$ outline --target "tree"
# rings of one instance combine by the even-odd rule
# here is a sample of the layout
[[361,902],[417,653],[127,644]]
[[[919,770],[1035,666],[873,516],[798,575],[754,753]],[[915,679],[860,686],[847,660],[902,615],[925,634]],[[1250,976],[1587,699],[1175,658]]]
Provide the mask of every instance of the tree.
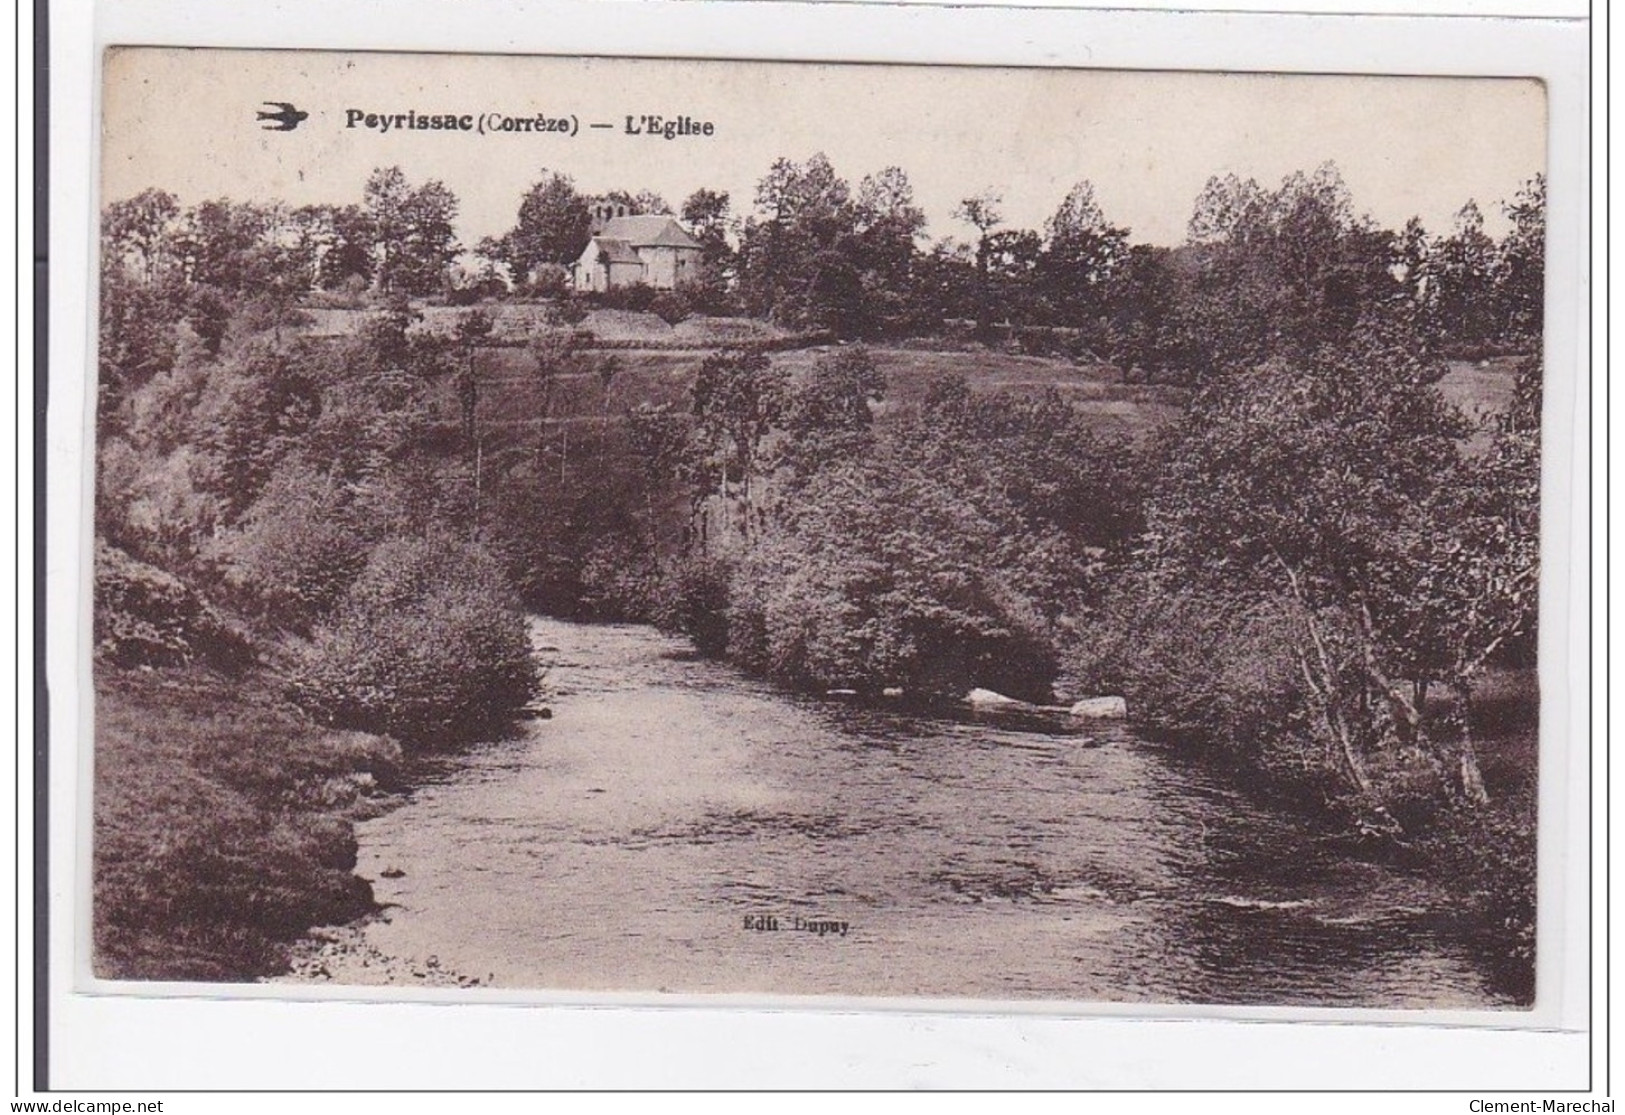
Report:
[[176,197],[164,191],[150,188],[131,198],[111,203],[103,210],[102,225],[103,259],[134,266],[138,279],[152,283],[167,264],[174,262],[176,253],[174,239],[181,210]]
[[262,242],[270,228],[270,214],[259,207],[221,199],[202,203],[186,213],[178,238],[178,248],[188,281],[228,291],[254,290],[265,282],[264,268],[255,265],[264,246]]
[[658,539],[660,524],[656,516],[656,497],[686,486],[689,494],[684,544],[690,540],[687,536],[699,519],[702,496],[697,485],[693,485],[695,456],[690,419],[666,403],[656,404],[643,402],[625,412],[627,438],[636,461],[643,494],[646,531],[652,540]]
[[605,205],[617,210],[624,210],[625,215],[675,215],[673,210],[662,196],[646,188],[633,193],[620,188],[587,199],[589,206]]
[[1077,325],[1105,312],[1107,291],[1120,268],[1126,264],[1128,253],[1128,230],[1111,225],[1096,201],[1092,184],[1085,180],[1077,184],[1045,225],[1045,249],[1037,264],[1037,278],[1043,295],[1064,322]]
[[917,422],[905,424],[894,438],[923,472],[937,479],[995,527],[999,539],[984,554],[990,566],[998,569],[1001,582],[1024,597],[1024,609],[1051,621],[1077,614],[1101,570],[1100,559],[1108,548],[1122,548],[1139,529],[1144,467],[1132,447],[1118,439],[1102,436],[1053,389],[1031,400],[997,392],[974,396],[963,377],[944,376],[931,383]]
[[682,220],[701,245],[700,276],[694,283],[692,292],[696,305],[705,312],[715,313],[727,308],[729,285],[736,269],[736,254],[728,240],[730,201],[728,193],[702,188],[687,197],[682,208]]
[[671,206],[662,196],[648,189],[639,189],[633,199],[638,213],[649,215],[675,215]]
[[1441,241],[1437,248],[1435,273],[1438,281],[1437,312],[1441,330],[1447,339],[1459,345],[1477,346],[1493,339],[1498,331],[1496,296],[1497,253],[1495,244],[1484,230],[1483,215],[1475,202],[1469,201],[1457,212],[1451,236]]
[[458,206],[457,198],[438,180],[432,180],[413,190],[399,166],[375,170],[365,186],[365,208],[373,231],[376,279],[381,290],[421,296],[442,287],[446,269],[459,250],[453,228]]
[[406,210],[409,202],[410,190],[404,172],[398,167],[375,169],[364,187],[365,208],[374,233],[375,271],[380,289],[389,292],[395,289],[408,234]]
[[388,539],[373,550],[360,573],[339,599],[333,613],[292,656],[288,686],[293,698],[330,724],[392,734],[421,746],[472,738],[499,729],[513,718],[537,690],[537,680],[522,611],[498,564],[479,547],[440,539]]
[[1113,273],[1104,296],[1109,327],[1103,345],[1106,357],[1121,370],[1126,380],[1143,377],[1148,381],[1158,375],[1187,369],[1192,362],[1181,295],[1181,280],[1173,250],[1147,245],[1132,245]]
[[847,335],[853,333],[862,288],[851,252],[856,218],[849,185],[839,177],[825,155],[817,154],[801,165],[781,157],[757,186],[756,215],[743,223],[739,256],[739,287],[748,313],[792,325],[825,328]]
[[[990,188],[961,200],[953,215],[956,219],[966,222],[977,229],[980,243],[985,240],[992,230],[1003,222],[1002,206],[1003,198]],[[978,247],[978,260],[982,250]]]
[[739,562],[727,598],[727,646],[730,658],[782,680],[817,689],[838,686],[873,692],[900,685],[913,694],[960,697],[972,686],[985,686],[1037,700],[1046,699],[1054,661],[1043,646],[1042,621],[993,555],[1000,550],[999,526],[948,477],[935,475],[909,454],[881,451],[833,461],[808,478],[804,496],[771,515]]
[[430,180],[414,193],[407,211],[409,233],[407,241],[406,265],[402,277],[404,288],[413,293],[431,293],[445,286],[447,268],[461,250],[455,236],[453,225],[458,209],[457,198],[438,180]]
[[746,547],[735,555],[726,604],[728,654],[743,665],[800,685],[867,690],[901,684],[913,693],[960,696],[971,686],[989,686],[1033,700],[1048,700],[1055,671],[1055,625],[1077,600],[1077,584],[1088,576],[1088,547],[1074,544],[1060,521],[1071,513],[1069,467],[1088,472],[1096,465],[1089,446],[1072,438],[1081,425],[1058,394],[1033,402],[996,394],[973,400],[964,380],[946,377],[933,383],[921,415],[875,428],[871,408],[885,385],[864,351],[850,348],[824,358],[795,390],[784,415],[780,462],[790,467],[775,475],[775,492],[792,496],[767,503]]
[[211,352],[218,351],[232,309],[252,304],[256,318],[264,318],[278,330],[291,314],[298,298],[310,289],[314,275],[316,245],[311,242],[304,222],[281,205],[263,206],[220,199],[203,203],[184,213],[174,240],[183,278],[193,289],[189,300],[191,323]]
[[181,209],[173,195],[153,188],[104,207],[101,220],[98,316],[98,428],[113,434],[124,420],[120,410],[130,390],[171,369],[180,350],[177,330],[185,316],[190,295],[180,263],[179,240]]
[[1314,730],[1345,780],[1368,804],[1381,808],[1384,788],[1372,764],[1398,779],[1417,754],[1460,768],[1458,788],[1469,801],[1484,799],[1471,739],[1460,732],[1455,744],[1431,734],[1418,701],[1428,678],[1444,676],[1458,688],[1509,635],[1508,611],[1523,616],[1532,602],[1531,546],[1507,540],[1532,537],[1529,465],[1507,465],[1526,479],[1510,487],[1494,470],[1479,474],[1460,450],[1469,425],[1436,389],[1442,370],[1402,322],[1371,320],[1342,344],[1325,346],[1301,361],[1280,360],[1222,377],[1197,396],[1148,510],[1149,570],[1165,589],[1203,585],[1218,598],[1270,601],[1290,617],[1291,651]]
[[788,436],[781,452],[795,478],[804,478],[834,459],[848,458],[866,453],[872,443],[873,405],[883,401],[887,379],[864,347],[853,346],[819,357],[805,381],[790,390],[782,420]]
[[976,227],[978,236],[975,249],[975,259],[979,280],[977,319],[979,330],[985,330],[990,319],[991,309],[990,298],[991,294],[990,275],[992,260],[990,249],[990,240],[993,230],[1003,222],[1002,197],[989,188],[962,200],[953,213],[954,218]]
[[912,185],[902,168],[889,167],[863,179],[857,193],[855,230],[857,235],[860,265],[897,294],[906,294],[918,242],[925,225],[924,213],[915,202]]
[[543,265],[566,266],[578,258],[587,245],[591,221],[589,202],[576,191],[573,181],[567,174],[545,173],[525,194],[519,208],[516,225],[502,239],[502,255],[517,283],[526,283],[534,270]]
[[1274,192],[1233,176],[1210,179],[1196,203],[1187,233],[1190,273],[1182,293],[1187,336],[1193,342],[1191,371],[1200,376],[1255,365],[1277,355],[1298,360],[1321,345],[1346,340],[1365,313],[1385,305],[1396,292],[1392,237],[1355,212],[1349,193],[1335,165],[1327,162],[1311,174],[1290,174]]
[[1500,246],[1497,285],[1498,318],[1504,335],[1527,343],[1538,343],[1543,333],[1546,184],[1544,175],[1536,175],[1523,185],[1512,202],[1502,205],[1513,227]]
[[981,242],[979,254],[982,264],[984,307],[983,320],[990,323],[995,314],[1008,322],[1027,323],[1044,315],[1039,302],[1041,295],[1035,282],[1043,251],[1043,243],[1038,233],[1024,229],[1003,229],[989,234]]
[[221,520],[228,525],[242,517],[258,498],[279,462],[301,444],[322,410],[321,390],[310,374],[315,354],[302,347],[285,348],[258,340],[236,352],[216,366],[197,405],[195,421],[200,432],[195,438],[202,457],[195,471],[201,488],[221,501]]
[[692,193],[684,202],[681,213],[681,218],[702,245],[708,245],[713,252],[727,245],[726,237],[730,205],[729,193],[702,188]]
[[969,246],[950,238],[934,244],[914,261],[911,288],[913,317],[927,328],[936,327],[946,318],[974,318],[978,312],[981,278]]
[[302,243],[303,255],[311,264],[310,285],[320,290],[335,290],[354,280],[370,283],[373,277],[376,245],[372,223],[366,211],[358,205],[316,205],[298,208],[291,216],[293,226]]
[[454,341],[465,362],[457,383],[465,436],[470,446],[475,446],[478,441],[476,422],[478,398],[478,382],[475,363],[477,350],[485,345],[494,328],[493,318],[483,310],[471,310],[459,316],[455,324]]
[[1488,450],[1465,458],[1460,475],[1434,492],[1431,513],[1434,528],[1412,541],[1392,577],[1414,587],[1410,596],[1386,599],[1378,618],[1392,632],[1390,650],[1414,685],[1416,712],[1424,714],[1428,684],[1440,680],[1454,698],[1452,730],[1458,735],[1457,778],[1467,799],[1480,804],[1489,798],[1478,769],[1469,715],[1477,681],[1487,664],[1523,640],[1532,640],[1537,619],[1539,560],[1541,363],[1533,356],[1522,361],[1517,371],[1512,402],[1505,412],[1485,420],[1491,438]]
[[788,392],[788,372],[774,367],[765,352],[748,349],[727,349],[707,357],[700,366],[692,390],[692,409],[699,446],[704,456],[702,475],[707,488],[728,503],[738,499],[738,533],[747,542],[753,533],[755,517],[754,490],[764,440],[781,419]]
[[129,388],[150,380],[174,366],[178,349],[177,327],[182,320],[187,292],[183,286],[174,281],[148,282],[136,277],[125,265],[104,252],[101,267],[98,307],[98,421],[111,433],[120,421],[118,409]]

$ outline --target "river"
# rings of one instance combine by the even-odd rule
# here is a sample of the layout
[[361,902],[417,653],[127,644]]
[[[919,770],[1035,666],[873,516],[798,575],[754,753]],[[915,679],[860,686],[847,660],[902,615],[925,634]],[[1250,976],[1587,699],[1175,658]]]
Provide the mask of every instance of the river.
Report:
[[1482,1007],[1506,1005],[1437,887],[1409,873],[1352,859],[1336,841],[1307,831],[1303,820],[1248,797],[1226,776],[1117,726],[938,717],[791,695],[694,655],[684,643],[640,626],[588,626],[538,618],[532,636],[544,663],[552,719],[528,722],[520,736],[435,760],[400,807],[360,824],[358,873],[372,881],[382,911],[356,926],[321,932],[298,950],[291,979],[361,984],[454,984],[515,988],[1395,1007]]

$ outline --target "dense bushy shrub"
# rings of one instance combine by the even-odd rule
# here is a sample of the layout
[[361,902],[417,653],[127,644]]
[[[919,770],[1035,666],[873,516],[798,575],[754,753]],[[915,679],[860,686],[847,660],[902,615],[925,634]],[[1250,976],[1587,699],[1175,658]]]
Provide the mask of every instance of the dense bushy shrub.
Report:
[[93,623],[97,657],[119,666],[168,666],[200,661],[233,669],[252,660],[254,654],[245,636],[215,611],[194,589],[176,577],[99,540],[96,551]]
[[232,307],[227,297],[217,289],[205,286],[196,288],[190,295],[187,311],[187,321],[208,354],[217,355],[228,332]]
[[1424,861],[1441,878],[1451,881],[1452,889],[1473,913],[1482,918],[1486,930],[1480,943],[1496,982],[1519,1003],[1528,1004],[1534,999],[1537,910],[1536,881],[1536,811],[1532,793],[1473,808],[1454,803],[1434,818],[1431,830],[1417,847]]
[[645,283],[633,283],[622,286],[613,287],[595,296],[599,304],[606,308],[644,312],[650,310],[660,292]]
[[312,324],[312,317],[292,303],[291,299],[266,296],[244,300],[240,305],[232,323],[233,329],[244,335],[249,335],[283,329],[291,329]]
[[322,363],[317,353],[304,345],[289,347],[258,341],[243,346],[212,369],[196,402],[191,421],[201,453],[196,471],[198,486],[219,499],[225,520],[234,521],[258,498],[275,467],[303,439],[322,411],[322,389],[315,373]]
[[518,284],[516,291],[526,297],[542,299],[567,299],[571,293],[569,272],[564,266],[556,264],[538,264],[523,283]]
[[337,288],[325,290],[314,290],[306,294],[302,300],[307,305],[318,308],[357,310],[366,309],[369,305],[370,286],[366,278],[360,275],[352,274],[345,277]]
[[332,618],[317,627],[309,644],[301,648],[288,675],[294,698],[331,724],[389,733],[419,745],[467,739],[502,727],[535,693],[537,682],[523,616],[496,563],[478,547],[442,539],[385,541],[372,554],[364,570],[339,600]]
[[591,308],[583,298],[566,294],[558,298],[553,305],[551,316],[560,324],[573,327],[581,324],[590,314]]
[[647,545],[625,534],[606,538],[588,552],[579,569],[579,600],[583,613],[595,619],[621,621],[647,621],[657,613],[661,587],[661,576],[655,556]]
[[958,696],[978,685],[1032,700],[1048,700],[1056,668],[1042,608],[1026,588],[1030,580],[1014,551],[1029,546],[1004,546],[999,518],[974,505],[949,481],[897,456],[857,457],[850,442],[829,441],[847,459],[827,462],[804,480],[794,512],[770,520],[738,563],[731,579],[727,612],[727,654],[748,668],[805,688],[847,687],[868,690],[900,685],[914,692]]
[[998,592],[993,577],[966,577],[963,568],[932,573],[885,569],[877,549],[899,541],[895,536],[843,556],[831,550],[812,551],[804,538],[759,546],[733,582],[728,613],[728,654],[743,666],[795,686],[816,689],[836,687],[873,691],[899,685],[915,693],[957,697],[974,687],[985,687],[1035,701],[1047,700],[1055,666],[1044,637],[1042,620],[1024,599]]
[[730,565],[723,560],[694,556],[677,563],[665,579],[655,611],[655,620],[663,629],[688,635],[702,654],[720,656],[728,650],[730,637],[728,613],[731,573]]
[[675,291],[686,299],[694,312],[712,316],[725,317],[734,316],[740,312],[740,308],[729,287],[726,277],[714,269],[706,269],[699,280],[688,280],[680,283]]
[[1127,578],[1113,589],[1102,612],[1085,625],[1070,655],[1069,670],[1086,689],[1124,693],[1132,716],[1141,724],[1165,735],[1211,744],[1239,757],[1288,765],[1305,765],[1307,742],[1304,700],[1288,627],[1291,621],[1283,602],[1268,599],[1246,600],[1197,587],[1147,583]]
[[649,310],[671,326],[676,326],[692,315],[693,307],[689,299],[680,291],[667,291],[659,294],[650,303]]
[[275,473],[263,496],[237,528],[216,538],[210,548],[230,600],[281,628],[305,634],[331,608],[364,566],[376,532],[346,501],[338,484],[295,461]]
[[1065,338],[1052,328],[1036,326],[1017,328],[1014,332],[1014,340],[1017,350],[1024,355],[1046,357],[1053,356],[1065,351]]
[[127,439],[108,438],[99,451],[96,520],[99,535],[113,545],[162,568],[183,572],[193,567],[200,550],[217,527],[221,516],[219,501],[193,483],[199,454],[188,446],[164,457],[134,448]]

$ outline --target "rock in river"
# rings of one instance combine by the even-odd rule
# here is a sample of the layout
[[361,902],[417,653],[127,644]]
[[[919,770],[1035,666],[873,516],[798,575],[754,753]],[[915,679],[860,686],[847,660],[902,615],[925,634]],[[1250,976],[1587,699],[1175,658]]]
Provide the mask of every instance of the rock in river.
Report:
[[965,701],[975,707],[1011,707],[1024,706],[1026,703],[991,690],[980,688],[973,688],[966,696]]
[[1120,719],[1126,717],[1126,702],[1122,696],[1100,696],[1087,698],[1078,701],[1071,706],[1069,712],[1074,717],[1097,719]]

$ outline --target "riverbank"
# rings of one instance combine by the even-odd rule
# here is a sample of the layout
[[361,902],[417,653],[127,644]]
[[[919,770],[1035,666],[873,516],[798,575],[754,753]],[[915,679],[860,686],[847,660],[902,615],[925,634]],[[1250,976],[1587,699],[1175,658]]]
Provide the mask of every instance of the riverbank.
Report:
[[379,736],[322,729],[278,696],[274,679],[260,672],[230,678],[206,668],[120,669],[104,666],[96,670],[96,733],[94,832],[94,970],[103,979],[247,981],[279,971],[287,965],[287,946],[317,925],[347,922],[375,909],[371,887],[355,874],[355,821],[386,809],[400,783],[403,759],[396,744]]

